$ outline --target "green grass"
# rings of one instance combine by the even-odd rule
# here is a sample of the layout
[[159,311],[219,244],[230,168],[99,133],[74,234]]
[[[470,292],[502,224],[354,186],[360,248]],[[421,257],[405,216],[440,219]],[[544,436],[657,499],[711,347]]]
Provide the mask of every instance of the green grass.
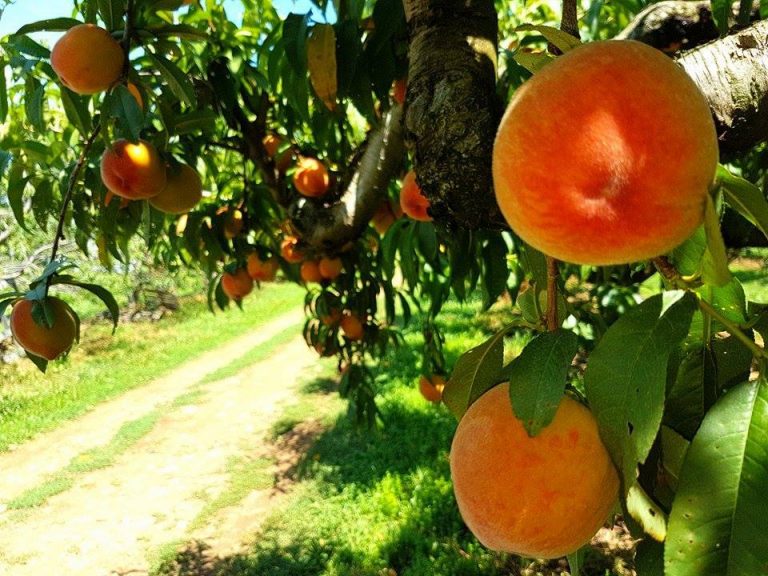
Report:
[[0,381],[4,384],[0,392],[0,452],[29,439],[36,434],[53,428],[66,420],[79,416],[97,404],[151,381],[185,362],[301,305],[302,288],[287,284],[273,284],[265,287],[244,301],[244,312],[234,309],[212,315],[202,301],[189,301],[175,314],[158,323],[133,323],[121,325],[113,336],[105,322],[88,326],[80,343],[67,360],[51,364],[47,374],[41,376],[28,361],[0,367]]

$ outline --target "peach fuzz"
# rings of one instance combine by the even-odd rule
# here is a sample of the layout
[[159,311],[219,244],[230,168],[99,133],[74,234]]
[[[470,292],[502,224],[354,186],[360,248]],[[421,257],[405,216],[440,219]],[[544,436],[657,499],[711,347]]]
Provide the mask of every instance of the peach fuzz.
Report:
[[183,164],[175,168],[167,169],[167,184],[159,194],[149,199],[150,204],[162,212],[170,214],[182,214],[188,212],[198,204],[202,198],[202,182],[197,172],[189,165]]
[[119,43],[104,29],[92,24],[81,24],[72,27],[57,41],[51,52],[51,64],[62,84],[74,92],[85,95],[98,93],[106,90],[120,79],[125,61],[125,54]]
[[55,359],[65,352],[70,349],[76,338],[77,330],[76,320],[71,309],[67,303],[57,297],[48,296],[48,303],[53,315],[53,323],[51,328],[36,323],[32,314],[36,302],[24,299],[17,301],[12,310],[10,318],[10,325],[11,331],[17,343],[29,353],[43,358],[50,361]]
[[599,436],[596,420],[587,408],[568,396],[564,396],[551,423],[535,437],[529,437],[521,421],[514,415],[509,397],[509,384],[505,383],[491,389],[472,404],[460,420],[451,446],[450,465],[454,491],[461,516],[474,535],[488,548],[533,558],[556,558],[572,553],[589,541],[608,517],[617,500],[619,487],[618,474]]
[[516,91],[502,120],[495,141],[493,153],[493,178],[497,201],[511,228],[527,243],[557,259],[580,264],[605,265],[633,262],[664,254],[688,238],[703,221],[706,196],[714,178],[718,160],[718,144],[714,125],[706,99],[685,72],[663,53],[639,42],[614,40],[584,44],[557,58]]
[[131,200],[146,199],[158,195],[166,185],[167,178],[165,165],[156,149],[151,143],[141,140],[137,143],[132,143],[126,140],[118,140],[105,150],[101,160],[101,179],[109,191],[118,196]]
[[416,180],[416,173],[411,169],[405,176],[402,181],[400,197],[400,205],[402,210],[405,215],[415,220],[426,222],[432,221],[431,216],[427,213],[431,203],[422,193],[420,188]]

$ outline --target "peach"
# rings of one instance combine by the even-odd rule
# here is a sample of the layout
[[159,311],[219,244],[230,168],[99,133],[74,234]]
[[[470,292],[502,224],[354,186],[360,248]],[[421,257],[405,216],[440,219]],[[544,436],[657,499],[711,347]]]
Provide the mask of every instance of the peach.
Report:
[[276,257],[271,257],[263,261],[256,252],[255,252],[250,254],[247,259],[247,271],[253,280],[262,281],[273,281],[280,266]]
[[341,259],[337,257],[335,258],[322,257],[318,263],[319,271],[323,279],[330,280],[336,279],[340,274],[343,269],[343,264]]
[[50,296],[46,299],[53,314],[52,327],[41,325],[34,320],[32,313],[35,306],[41,304],[25,299],[17,301],[14,305],[11,313],[10,322],[11,331],[17,343],[29,353],[50,361],[55,359],[70,349],[76,338],[77,332],[77,325],[73,312],[67,303],[56,297]]
[[302,263],[300,267],[300,278],[306,283],[317,283],[321,282],[323,278],[320,271],[319,264],[317,261],[313,261],[307,260]]
[[246,268],[240,268],[231,273],[226,272],[222,275],[221,282],[222,289],[229,298],[236,301],[240,301],[252,291],[253,287],[253,280],[248,273]]
[[188,212],[198,204],[202,198],[202,182],[197,172],[190,165],[182,164],[177,168],[167,170],[167,184],[160,193],[149,199],[149,203],[160,211],[170,214],[182,214]]
[[705,202],[718,163],[718,145],[714,124],[706,100],[686,73],[662,52],[636,41],[605,41],[582,45],[554,60],[516,91],[502,120],[495,141],[493,153],[493,178],[497,201],[511,228],[525,241],[541,251],[560,260],[581,264],[606,265],[638,261],[666,253],[688,238],[703,221]]
[[437,375],[432,375],[430,378],[422,374],[419,379],[419,390],[422,396],[428,401],[433,403],[437,403],[441,402],[443,390],[445,386],[445,380],[443,376]]
[[388,198],[382,202],[377,210],[374,214],[371,221],[378,234],[383,236],[394,222],[401,217],[403,213],[399,203],[392,203]]
[[345,337],[351,341],[359,341],[363,339],[364,333],[364,327],[362,322],[358,316],[352,313],[348,313],[343,316],[340,323],[340,327]]
[[132,143],[126,140],[118,140],[104,151],[101,161],[101,174],[102,180],[109,191],[118,196],[132,200],[145,199],[155,196],[161,192],[166,185],[167,178],[165,165],[156,149],[151,143],[141,140],[137,143]]
[[420,188],[416,181],[416,173],[411,169],[405,176],[402,181],[400,197],[400,205],[404,214],[413,219],[418,221],[429,222],[433,218],[427,213],[431,203],[422,193]]
[[297,191],[301,194],[308,197],[318,197],[322,196],[328,191],[330,184],[330,176],[325,165],[317,159],[313,158],[302,157],[299,160],[293,176],[293,182]]
[[295,264],[303,261],[304,255],[298,245],[299,243],[298,239],[292,236],[287,236],[281,243],[281,255],[286,262]]
[[574,552],[590,540],[608,517],[618,498],[619,476],[600,438],[595,418],[587,408],[568,396],[564,396],[551,423],[532,438],[514,414],[509,397],[509,383],[504,383],[489,390],[472,404],[460,420],[451,445],[450,466],[454,491],[461,516],[474,535],[488,548],[533,558],[557,558]]
[[76,93],[86,95],[105,91],[118,81],[122,75],[125,62],[125,54],[119,43],[104,29],[92,24],[81,24],[72,27],[57,41],[51,52],[51,65],[63,85]]

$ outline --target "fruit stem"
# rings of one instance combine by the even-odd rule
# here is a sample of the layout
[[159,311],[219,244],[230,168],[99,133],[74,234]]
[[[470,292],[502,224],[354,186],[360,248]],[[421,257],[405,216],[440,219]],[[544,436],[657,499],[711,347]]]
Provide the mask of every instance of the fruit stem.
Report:
[[[71,173],[66,192],[63,199],[57,227],[53,243],[50,259],[51,263],[55,260],[59,247],[60,240],[64,237],[63,232],[67,209],[72,199],[74,189],[80,174],[84,166],[89,152],[101,130],[101,123],[97,123],[84,145],[76,165]],[[47,282],[49,287],[51,278],[49,275]]]
[[547,273],[547,308],[546,315],[547,331],[554,332],[559,328],[558,315],[558,300],[557,279],[559,275],[559,269],[557,259],[546,255]]
[[125,12],[125,26],[121,43],[125,54],[123,76],[127,76],[130,66],[129,54],[131,47],[131,36],[133,32],[134,24],[133,20],[134,12],[134,0],[127,0]]
[[763,361],[768,360],[768,353],[744,333],[739,325],[733,322],[719,312],[707,301],[699,298],[699,305],[703,313],[711,317],[718,322],[725,326],[728,331],[745,345],[752,353],[755,358]]

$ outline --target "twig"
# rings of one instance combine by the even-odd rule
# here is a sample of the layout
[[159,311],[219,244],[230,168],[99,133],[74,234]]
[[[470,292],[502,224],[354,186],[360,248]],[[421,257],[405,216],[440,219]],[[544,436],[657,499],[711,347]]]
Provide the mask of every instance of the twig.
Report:
[[577,0],[562,0],[562,5],[561,30],[573,36],[578,39],[580,37],[578,29]]
[[93,145],[101,130],[101,125],[99,122],[94,128],[91,134],[85,142],[77,163],[70,176],[70,179],[63,199],[56,232],[52,247],[50,259],[51,263],[55,259],[59,248],[60,241],[63,237],[63,229],[67,210],[72,198],[75,186],[86,161],[88,153]]
[[546,256],[547,270],[547,307],[546,316],[547,330],[551,332],[555,331],[559,328],[558,313],[558,296],[557,281],[559,274],[559,269],[557,260],[550,256]]
[[652,262],[666,280],[675,283],[680,277],[678,272],[666,256],[660,256],[652,259]]
[[760,347],[750,338],[746,335],[738,325],[727,318],[718,311],[709,303],[703,299],[699,299],[699,305],[703,313],[707,314],[727,328],[729,332],[743,343],[752,353],[755,358],[763,360],[768,360],[768,353],[764,349]]

